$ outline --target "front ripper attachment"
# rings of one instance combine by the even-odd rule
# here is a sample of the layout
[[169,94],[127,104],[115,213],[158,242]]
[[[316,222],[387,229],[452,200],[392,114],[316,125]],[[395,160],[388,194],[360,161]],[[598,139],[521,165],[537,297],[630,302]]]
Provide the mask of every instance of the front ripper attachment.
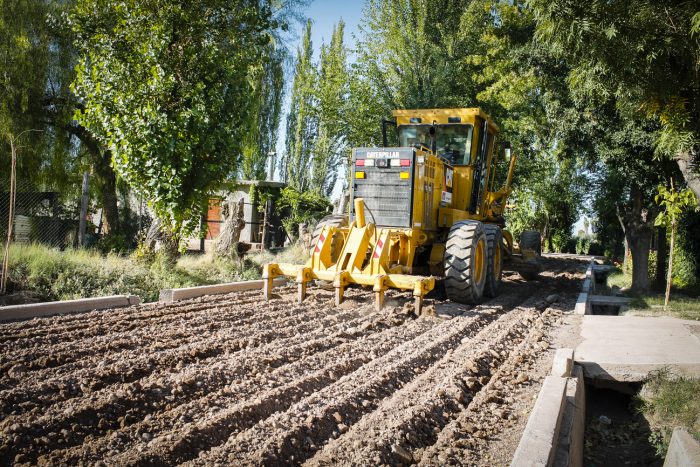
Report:
[[[280,276],[294,278],[298,286],[297,298],[300,302],[304,300],[308,282],[315,279],[331,282],[335,289],[335,301],[336,307],[343,302],[345,288],[352,283],[372,287],[375,294],[375,310],[383,309],[386,289],[393,288],[413,291],[415,311],[418,316],[422,311],[424,296],[434,288],[435,281],[433,277],[418,276],[404,273],[410,271],[415,249],[424,238],[421,233],[407,229],[377,228],[372,224],[365,224],[361,199],[355,199],[356,221],[346,228],[327,225],[320,234],[311,256],[306,265],[295,265],[271,263],[264,266],[263,273],[264,284],[263,289],[266,301],[271,298],[274,278]],[[332,240],[342,237],[342,246]],[[341,247],[340,252],[332,250]]]

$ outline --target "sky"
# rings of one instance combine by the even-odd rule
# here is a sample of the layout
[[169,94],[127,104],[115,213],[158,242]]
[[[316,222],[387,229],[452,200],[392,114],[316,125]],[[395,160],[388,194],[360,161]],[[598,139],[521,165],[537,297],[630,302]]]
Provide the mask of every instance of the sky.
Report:
[[[358,26],[361,18],[364,1],[360,0],[313,0],[303,13],[307,17],[312,20],[312,42],[315,60],[319,59],[321,45],[330,43],[334,27],[341,18],[345,23],[345,31],[344,38],[346,45],[351,49],[354,45],[353,35],[358,34]],[[290,95],[293,78],[293,69],[287,72],[285,76],[286,83],[285,98],[283,106],[281,122],[276,150],[278,155],[283,153],[286,134],[286,119],[290,103]],[[296,55],[305,24],[296,24],[293,42],[289,44],[289,48],[293,55]],[[338,182],[331,196],[332,200],[338,197],[342,188]],[[340,173],[338,178],[339,182],[343,179],[344,173]],[[275,180],[279,180],[279,174],[275,174]]]
[[314,0],[307,9],[306,15],[313,20],[312,31],[312,38],[317,54],[322,41],[328,44],[331,38],[334,25],[342,18],[346,25],[345,38],[347,43],[352,46],[352,34],[357,33],[364,2],[360,0]]

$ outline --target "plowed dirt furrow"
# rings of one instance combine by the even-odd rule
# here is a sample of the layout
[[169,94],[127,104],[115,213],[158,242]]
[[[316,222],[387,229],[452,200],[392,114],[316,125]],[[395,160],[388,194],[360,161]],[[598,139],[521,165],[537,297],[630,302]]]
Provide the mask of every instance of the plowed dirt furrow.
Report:
[[508,409],[514,394],[522,385],[527,383],[524,377],[523,366],[541,356],[546,351],[543,347],[543,331],[550,327],[557,314],[544,312],[536,321],[524,339],[516,348],[511,350],[508,356],[488,382],[474,397],[467,407],[440,432],[434,444],[422,451],[414,452],[414,462],[420,465],[479,465],[491,462],[480,457],[488,448],[490,439],[499,435],[519,415]]
[[45,346],[35,343],[31,348],[20,351],[0,376],[0,387],[5,388],[14,386],[18,381],[7,374],[10,368],[16,365],[22,365],[26,371],[49,369],[67,366],[55,372],[51,371],[37,374],[37,379],[42,380],[59,375],[63,372],[72,372],[91,362],[85,356],[97,354],[107,354],[111,360],[130,359],[134,356],[180,347],[201,340],[201,336],[220,332],[227,332],[232,328],[244,330],[257,324],[272,320],[271,327],[283,327],[293,323],[296,317],[307,308],[296,306],[282,306],[278,301],[261,310],[256,307],[246,307],[241,310],[231,307],[224,309],[217,308],[211,312],[201,313],[190,321],[179,320],[149,325],[134,331],[113,333],[89,339],[82,339]]
[[[204,333],[199,340],[168,350],[152,353],[147,349],[132,352],[129,359],[117,356],[102,360],[94,368],[94,362],[81,365],[70,373],[70,380],[74,382],[66,387],[64,373],[68,370],[73,370],[71,365],[29,373],[16,383],[13,390],[0,392],[0,409],[21,413],[32,408],[80,396],[86,391],[93,392],[98,391],[112,384],[135,381],[157,370],[169,372],[171,367],[178,364],[183,365],[203,359],[238,351],[243,348],[259,346],[272,341],[305,334],[355,317],[355,311],[347,312],[328,317],[325,311],[308,311],[295,304],[286,308],[291,315],[268,321],[254,322],[243,328],[230,328],[211,333]],[[19,405],[26,402],[26,406]],[[26,390],[33,387],[32,391]]]
[[228,386],[203,398],[178,407],[118,431],[116,436],[102,438],[88,447],[81,446],[62,452],[55,452],[51,459],[59,463],[74,464],[78,462],[93,462],[122,451],[126,445],[132,450],[147,449],[148,441],[143,439],[142,434],[147,433],[158,439],[162,435],[172,438],[178,433],[184,430],[188,419],[187,415],[196,412],[205,412],[215,416],[218,412],[260,392],[262,388],[273,389],[296,382],[303,385],[303,379],[312,372],[326,371],[331,379],[341,377],[343,370],[330,368],[327,363],[341,361],[347,355],[368,359],[387,352],[401,342],[415,337],[434,325],[430,320],[414,320],[404,324],[396,320],[391,324],[382,323],[383,319],[376,322],[366,323],[359,329],[342,333],[343,337],[339,336],[337,345],[327,350],[305,355],[301,358],[273,369],[268,372],[244,372]]
[[309,465],[351,465],[361,458],[369,460],[375,464],[387,463],[393,465],[400,463],[413,463],[416,452],[432,444],[438,432],[465,407],[484,384],[490,379],[493,369],[501,363],[510,348],[522,340],[523,333],[534,320],[535,310],[520,308],[502,316],[472,338],[462,340],[462,344],[434,365],[425,373],[397,392],[354,426],[346,435],[332,441],[310,461]]
[[[267,339],[272,331],[249,337],[259,342],[272,342],[258,348],[252,346],[249,350],[241,354],[225,354],[218,356],[198,355],[188,360],[184,354],[170,360],[175,370],[186,370],[181,373],[172,373],[169,365],[161,371],[147,372],[149,363],[144,364],[146,380],[134,383],[126,383],[87,393],[84,397],[76,396],[75,403],[66,408],[64,404],[57,405],[55,400],[51,401],[54,405],[33,423],[21,426],[14,432],[21,433],[31,432],[35,437],[44,433],[56,432],[74,425],[77,420],[86,427],[85,433],[95,424],[100,432],[116,428],[122,423],[119,419],[128,410],[131,419],[139,419],[148,414],[201,395],[219,388],[248,371],[259,372],[275,361],[269,357],[274,354],[280,359],[298,358],[299,354],[315,352],[336,344],[340,336],[347,339],[345,328],[359,325],[372,318],[364,315],[347,321],[350,317],[357,316],[357,312],[346,312],[314,322],[315,333],[297,326],[286,332],[276,332],[277,339]],[[0,422],[0,427],[18,424],[25,417],[11,416]],[[210,349],[220,344],[210,343],[198,347]],[[77,435],[72,437],[72,442],[79,442],[83,439]],[[20,445],[15,447],[25,451],[29,447]],[[33,451],[40,453],[41,449],[33,446]],[[239,346],[228,350],[239,351]],[[179,388],[174,391],[167,388]],[[192,386],[186,381],[193,381]]]
[[375,359],[336,383],[317,391],[294,405],[284,412],[275,414],[229,440],[224,444],[197,458],[195,463],[233,463],[237,464],[282,463],[297,463],[314,452],[328,438],[343,431],[339,424],[350,425],[356,421],[364,414],[372,410],[385,398],[426,369],[463,338],[477,332],[500,314],[500,310],[490,309],[480,311],[471,316],[442,323],[412,341],[404,343],[385,356]]
[[411,293],[388,290],[385,309],[375,313],[371,288],[348,287],[344,304],[334,307],[332,288],[318,284],[309,287],[308,299],[298,305],[295,287],[276,287],[272,301],[263,301],[260,290],[200,298],[169,304],[154,304],[0,325],[0,464],[81,465],[169,465],[182,463],[202,465],[370,465],[374,464],[467,465],[505,465],[544,374],[543,360],[551,357],[547,336],[567,320],[580,286],[582,264],[566,260],[544,259],[545,270],[536,282],[525,282],[518,274],[506,274],[499,297],[473,308],[434,298],[426,299],[424,317],[413,316]]
[[166,319],[170,316],[174,317],[179,315],[210,310],[218,306],[237,305],[259,301],[259,291],[241,292],[245,295],[231,294],[210,296],[208,300],[196,299],[169,304],[157,303],[143,305],[139,307],[129,307],[110,310],[106,313],[103,311],[75,314],[38,319],[6,324],[0,331],[0,342],[13,341],[38,338],[48,336],[55,338],[63,338],[65,333],[79,332],[86,329],[93,329],[97,326],[110,326],[109,331],[124,329],[136,329],[144,322],[152,320]]
[[[32,355],[48,346],[59,347],[69,345],[75,345],[77,341],[66,343],[61,337],[68,333],[75,336],[78,342],[87,341],[91,339],[102,340],[106,337],[118,338],[122,335],[139,334],[147,335],[155,330],[168,325],[192,326],[205,323],[214,324],[224,320],[239,320],[250,319],[255,316],[257,310],[253,307],[247,307],[246,305],[259,303],[260,296],[241,301],[233,299],[208,306],[204,305],[184,305],[170,313],[154,313],[140,317],[124,316],[118,318],[114,317],[102,322],[97,326],[88,322],[75,329],[53,330],[44,334],[38,335],[15,336],[11,342],[7,341],[0,345],[0,351],[7,347],[17,348],[26,345],[26,353]],[[93,312],[96,319],[103,312]],[[0,364],[7,360],[4,355],[0,359]]]
[[298,400],[325,387],[357,369],[373,358],[395,348],[396,342],[382,342],[371,348],[362,348],[350,353],[344,353],[317,371],[304,373],[302,377],[276,388],[259,392],[257,398],[247,400],[208,416],[206,421],[198,424],[186,425],[183,430],[149,445],[140,453],[130,452],[113,460],[116,464],[147,463],[162,463],[171,464],[189,459],[194,453],[225,441],[230,433],[244,429],[275,412],[282,411]]

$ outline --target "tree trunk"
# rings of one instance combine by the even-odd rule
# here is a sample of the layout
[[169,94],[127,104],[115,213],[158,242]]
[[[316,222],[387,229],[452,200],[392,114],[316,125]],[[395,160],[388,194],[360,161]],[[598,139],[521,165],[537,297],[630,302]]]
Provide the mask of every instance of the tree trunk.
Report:
[[647,292],[649,288],[649,277],[648,264],[653,228],[654,216],[646,206],[642,189],[637,185],[632,185],[630,193],[630,202],[622,209],[617,205],[617,215],[625,235],[626,243],[631,253],[632,259],[632,282],[631,289],[636,292]]
[[101,194],[101,201],[103,209],[103,218],[106,225],[106,232],[110,234],[117,234],[121,232],[117,201],[116,175],[111,165],[111,154],[108,150],[96,156],[94,165],[96,174],[100,179],[102,187]]
[[671,237],[669,258],[668,267],[667,283],[666,284],[664,306],[664,311],[667,311],[669,302],[672,282],[673,272],[673,266],[674,246],[676,231],[676,221],[672,213],[672,218],[671,223],[672,227],[671,232]]
[[648,269],[651,237],[651,229],[641,229],[630,233],[628,240],[632,257],[633,268],[632,269],[632,283],[631,290],[637,292],[647,292],[649,289],[649,267]]
[[111,165],[111,155],[110,151],[104,150],[98,142],[86,128],[73,122],[65,127],[67,131],[80,139],[81,143],[84,144],[92,156],[95,174],[101,183],[101,201],[103,209],[102,219],[104,224],[108,226],[106,230],[110,233],[120,233],[120,224],[118,214],[116,183],[116,175]]
[[666,278],[667,247],[666,230],[663,226],[656,229],[657,235],[657,252],[656,265],[655,282],[654,286],[656,290],[660,291],[664,289]]
[[675,159],[682,174],[689,188],[694,192],[698,204],[700,204],[700,174],[698,171],[698,160],[697,162],[698,155],[696,149],[682,152],[676,155]]

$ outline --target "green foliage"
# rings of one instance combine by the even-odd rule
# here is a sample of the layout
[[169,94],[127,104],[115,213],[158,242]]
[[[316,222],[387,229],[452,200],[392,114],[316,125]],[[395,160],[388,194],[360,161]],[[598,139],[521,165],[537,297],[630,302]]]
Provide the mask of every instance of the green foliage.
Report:
[[275,150],[277,139],[277,131],[280,123],[283,97],[284,74],[283,63],[285,56],[285,51],[271,41],[264,50],[262,64],[251,67],[250,80],[252,84],[251,109],[249,120],[249,125],[243,137],[244,141],[242,152],[241,175],[245,180],[265,180],[267,173],[268,159]]
[[576,254],[583,255],[588,255],[591,245],[591,238],[586,235],[581,235],[577,237],[575,250]]
[[550,250],[561,251],[572,234],[571,230],[577,220],[583,204],[586,185],[586,181],[573,162],[565,160],[560,162],[553,158],[542,157],[524,161],[523,176],[513,194],[514,208],[508,212],[508,220],[516,239],[523,230],[533,229],[539,230],[547,241]]
[[283,179],[289,186],[299,191],[306,191],[309,187],[309,174],[312,161],[313,142],[317,131],[317,121],[315,113],[316,102],[315,89],[317,81],[317,71],[312,61],[313,49],[311,38],[311,21],[309,20],[306,25],[301,48],[297,52],[294,79],[292,90],[290,107],[287,119],[287,128],[285,153],[279,162],[279,169]]
[[655,221],[655,226],[675,226],[683,212],[688,209],[696,207],[696,201],[693,192],[689,189],[677,190],[659,185],[658,189],[658,193],[655,198],[658,205],[664,209],[658,215]]
[[[475,93],[466,91],[471,82],[465,74],[467,63],[462,59],[469,51],[467,42],[460,34],[460,19],[468,13],[477,13],[481,19],[490,14],[483,10],[481,2],[434,0],[412,1],[370,0],[365,4],[363,21],[357,48],[359,67],[372,88],[372,94],[381,101],[385,117],[392,108],[429,108],[458,106],[470,101]],[[365,114],[357,118],[367,118]]]
[[[656,153],[675,157],[685,151],[690,151],[697,144],[700,121],[697,65],[700,61],[700,37],[697,33],[697,6],[691,2],[680,2],[672,4],[650,0],[595,2],[583,5],[569,0],[531,0],[537,18],[537,36],[571,65],[570,83],[581,98],[597,103],[613,100],[621,111],[636,117],[649,117],[661,123],[661,130],[656,136]],[[686,170],[678,164],[687,180],[698,176],[691,170]]]
[[674,266],[673,277],[674,285],[680,288],[693,288],[700,285],[700,234],[700,212],[688,210],[681,214],[678,226],[676,249],[674,253]]
[[280,162],[280,171],[290,186],[300,191],[313,191],[316,195],[330,196],[336,181],[339,166],[347,149],[347,135],[346,122],[350,111],[347,104],[349,88],[349,81],[347,67],[347,52],[344,42],[344,24],[341,20],[334,28],[330,44],[321,46],[320,62],[317,66],[312,60],[313,50],[311,39],[311,21],[306,26],[301,48],[297,54],[290,109],[287,119],[287,135],[285,152]]
[[157,282],[145,267],[128,263],[116,256],[103,257],[96,253],[85,251],[75,251],[67,250],[63,252],[39,245],[12,245],[10,251],[10,274],[9,278],[12,290],[16,292],[21,290],[30,291],[37,295],[43,300],[63,300],[87,297],[121,294],[135,294],[153,301],[157,296]]
[[282,189],[276,208],[280,214],[286,214],[282,221],[285,229],[290,237],[294,238],[297,234],[299,224],[319,220],[330,212],[331,205],[326,197],[310,191],[305,192],[301,192],[289,186]]
[[653,373],[645,384],[639,396],[641,404],[640,410],[649,423],[653,433],[650,440],[657,450],[657,454],[661,457],[665,457],[673,430],[677,426],[683,427],[700,440],[700,379],[695,379],[683,377],[673,377],[666,371],[661,372]]
[[86,104],[74,117],[112,152],[112,163],[118,174],[140,193],[144,194],[166,228],[179,235],[194,231],[200,213],[209,194],[223,178],[234,173],[238,167],[238,158],[231,155],[242,153],[244,135],[251,117],[252,108],[250,76],[262,61],[270,42],[269,30],[274,27],[268,2],[232,1],[213,0],[208,2],[164,3],[156,1],[110,0],[101,2],[78,0],[69,19],[80,55],[72,89]]
[[215,259],[208,255],[186,256],[176,260],[162,252],[143,254],[133,253],[131,257],[111,254],[101,255],[97,251],[79,250],[60,251],[41,245],[14,245],[10,248],[10,290],[14,292],[27,291],[46,301],[61,300],[120,294],[137,294],[145,301],[157,301],[161,289],[193,286],[260,278],[260,265],[231,260]]
[[119,234],[108,234],[101,237],[97,242],[95,246],[102,254],[122,254],[130,250],[131,246],[125,234],[117,233]]
[[349,80],[346,62],[347,58],[347,52],[344,45],[344,24],[341,20],[334,29],[330,45],[321,47],[318,81],[317,98],[318,133],[314,142],[310,184],[312,190],[321,195],[330,196],[337,178],[338,168],[346,151],[346,124],[347,114],[355,110],[347,108],[347,99]]

